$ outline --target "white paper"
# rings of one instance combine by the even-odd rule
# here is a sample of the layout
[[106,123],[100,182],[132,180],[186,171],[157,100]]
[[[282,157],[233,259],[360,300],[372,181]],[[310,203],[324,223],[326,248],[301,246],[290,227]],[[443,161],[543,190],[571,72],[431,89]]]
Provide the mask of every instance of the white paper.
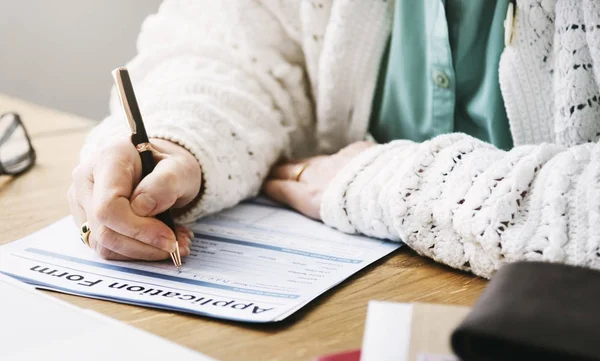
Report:
[[156,263],[144,262],[119,262],[102,260],[80,242],[77,229],[70,218],[66,218],[45,229],[22,240],[0,247],[0,271],[42,287],[69,293],[246,322],[270,322],[282,320],[318,296],[366,266],[400,247],[400,244],[340,233],[320,223],[306,218],[294,212],[260,200],[254,200],[207,218],[202,219],[190,226],[195,233],[191,255],[185,259],[180,275],[170,261]]
[[367,310],[367,316],[360,361],[404,361],[408,360],[408,354],[411,336],[411,324],[413,308],[413,304],[375,301],[370,301]]
[[152,360],[161,359],[171,359],[180,361],[212,361],[210,358],[128,325],[114,320],[89,310],[85,310],[45,295],[29,286],[20,283],[0,274],[0,348],[0,360],[7,361],[52,360],[71,361],[95,361],[138,359]]
[[423,304],[419,303],[412,304],[389,302],[369,301],[361,357],[361,361],[459,361],[452,353],[449,340],[452,332],[464,318],[469,311],[467,307],[448,305]]

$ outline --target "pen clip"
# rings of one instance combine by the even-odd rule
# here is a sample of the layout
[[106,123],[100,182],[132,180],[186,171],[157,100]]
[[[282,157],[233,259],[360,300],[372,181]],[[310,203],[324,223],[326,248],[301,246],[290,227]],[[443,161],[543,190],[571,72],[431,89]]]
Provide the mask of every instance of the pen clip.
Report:
[[137,126],[132,114],[130,105],[125,90],[123,83],[122,74],[123,72],[127,72],[127,68],[118,68],[112,71],[113,78],[116,86],[118,95],[122,105],[123,110],[127,120],[129,128],[132,134],[137,134]]

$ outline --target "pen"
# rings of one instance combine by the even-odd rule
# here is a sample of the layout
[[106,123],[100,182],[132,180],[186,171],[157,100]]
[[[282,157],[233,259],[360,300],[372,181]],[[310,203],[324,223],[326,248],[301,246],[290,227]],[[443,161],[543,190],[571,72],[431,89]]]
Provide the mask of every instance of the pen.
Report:
[[[142,165],[142,179],[153,171],[156,165],[149,140],[144,126],[142,118],[128,71],[126,68],[117,68],[112,73],[118,92],[122,107],[126,116],[131,134],[131,141],[136,148],[140,156]],[[175,233],[175,225],[169,210],[164,211],[155,217],[164,223]],[[182,265],[178,242],[176,242],[176,251],[169,254],[176,268],[180,271]]]

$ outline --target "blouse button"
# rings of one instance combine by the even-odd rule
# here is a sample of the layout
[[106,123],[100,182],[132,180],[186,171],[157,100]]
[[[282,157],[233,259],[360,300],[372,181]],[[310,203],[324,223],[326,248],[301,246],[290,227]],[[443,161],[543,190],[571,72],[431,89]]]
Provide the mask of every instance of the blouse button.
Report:
[[450,80],[447,74],[443,72],[439,71],[435,71],[433,75],[435,83],[438,87],[444,88],[448,88],[450,85]]

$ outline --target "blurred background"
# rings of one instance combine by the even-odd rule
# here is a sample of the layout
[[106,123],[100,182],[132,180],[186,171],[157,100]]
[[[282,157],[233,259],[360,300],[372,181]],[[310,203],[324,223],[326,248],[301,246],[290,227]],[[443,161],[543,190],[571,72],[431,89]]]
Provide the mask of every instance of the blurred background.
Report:
[[111,70],[124,64],[135,55],[135,43],[142,21],[147,15],[155,12],[161,0],[112,0],[92,1],[70,0],[0,0],[0,92],[53,108],[62,110],[99,121],[108,113],[108,96],[112,83]]

